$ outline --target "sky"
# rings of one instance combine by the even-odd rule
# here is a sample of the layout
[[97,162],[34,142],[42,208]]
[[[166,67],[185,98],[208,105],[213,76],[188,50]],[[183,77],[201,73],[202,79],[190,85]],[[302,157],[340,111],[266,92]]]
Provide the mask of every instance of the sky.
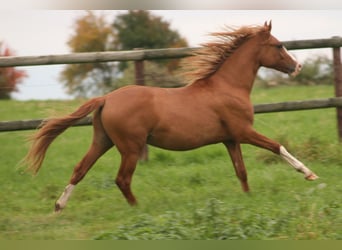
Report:
[[[260,25],[267,20],[272,20],[272,34],[281,41],[292,40],[329,38],[335,36],[342,36],[342,10],[335,10],[173,10],[156,10],[150,11],[155,15],[160,16],[171,24],[171,28],[178,31],[182,37],[186,38],[191,47],[198,46],[209,39],[208,33],[221,30],[226,25],[238,26],[255,24]],[[0,41],[4,42],[19,56],[62,54],[71,53],[67,43],[74,30],[74,21],[85,14],[83,10],[59,10],[1,9],[0,14]],[[48,66],[34,66],[17,68],[25,70],[28,76],[19,87],[19,92],[12,94],[13,98],[18,100],[45,99],[71,99],[72,96],[67,95],[58,80],[60,72],[66,65],[50,65]],[[300,61],[314,54],[324,54],[331,57],[331,49],[312,50],[291,51]],[[103,13],[110,24],[119,13],[126,13],[122,10],[103,10],[95,13]]]

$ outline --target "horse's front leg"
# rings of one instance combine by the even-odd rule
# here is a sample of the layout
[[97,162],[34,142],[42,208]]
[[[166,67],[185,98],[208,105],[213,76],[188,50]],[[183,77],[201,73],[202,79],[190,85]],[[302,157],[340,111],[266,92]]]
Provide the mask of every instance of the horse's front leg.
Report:
[[289,153],[285,148],[285,147],[274,141],[256,132],[256,131],[252,129],[246,133],[242,142],[251,144],[262,148],[267,149],[279,155],[285,160],[295,169],[299,172],[303,173],[305,175],[305,179],[310,180],[314,180],[318,178],[318,176],[308,168],[301,162]]
[[247,172],[243,161],[240,144],[235,142],[227,142],[223,144],[226,146],[232,161],[236,174],[240,181],[243,191],[248,192],[249,188],[247,178]]

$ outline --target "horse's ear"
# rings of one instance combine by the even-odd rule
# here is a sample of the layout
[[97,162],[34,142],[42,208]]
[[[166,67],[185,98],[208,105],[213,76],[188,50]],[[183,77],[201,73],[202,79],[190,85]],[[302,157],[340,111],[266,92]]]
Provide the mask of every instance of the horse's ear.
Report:
[[270,20],[268,24],[266,20],[265,22],[264,25],[266,31],[271,32],[272,26],[272,20]]

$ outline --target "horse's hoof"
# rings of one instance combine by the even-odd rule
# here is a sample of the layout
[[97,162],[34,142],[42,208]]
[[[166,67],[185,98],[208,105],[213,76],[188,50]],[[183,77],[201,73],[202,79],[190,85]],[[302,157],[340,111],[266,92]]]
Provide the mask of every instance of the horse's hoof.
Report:
[[59,203],[56,203],[55,206],[55,213],[60,213],[62,210],[62,208]]
[[315,180],[319,178],[316,174],[312,173],[304,178],[307,180],[308,180],[312,181]]

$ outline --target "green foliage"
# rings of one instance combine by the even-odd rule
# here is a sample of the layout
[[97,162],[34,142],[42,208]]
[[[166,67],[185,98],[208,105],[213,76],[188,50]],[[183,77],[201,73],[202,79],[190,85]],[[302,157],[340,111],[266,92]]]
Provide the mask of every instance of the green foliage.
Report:
[[[137,207],[129,207],[114,182],[120,159],[115,149],[110,151],[98,160],[93,168],[76,188],[65,209],[60,215],[53,214],[53,208],[56,198],[60,196],[71,175],[73,167],[82,157],[87,150],[92,138],[92,127],[71,128],[61,135],[51,146],[42,168],[36,177],[32,177],[16,166],[28,149],[24,139],[33,131],[4,132],[0,133],[1,154],[0,183],[0,239],[184,239],[291,239],[341,239],[342,216],[341,211],[341,144],[337,141],[335,109],[325,109],[308,111],[261,114],[255,116],[255,126],[258,131],[287,145],[292,153],[321,177],[315,182],[305,181],[303,176],[295,171],[283,160],[264,163],[260,158],[261,154],[273,155],[255,147],[246,145],[242,147],[245,164],[247,168],[251,193],[247,194],[242,192],[226,150],[222,145],[213,145],[186,152],[173,152],[150,147],[150,161],[139,164],[133,178],[133,191],[136,195],[139,203]],[[11,120],[48,117],[54,109],[59,114],[69,113],[83,102],[78,101],[30,101],[26,102],[8,101],[1,101],[0,110],[0,120]],[[323,98],[332,96],[333,90],[332,86],[283,86],[269,89],[259,88],[254,90],[252,98],[255,103],[260,103],[310,98]]]
[[[114,43],[116,48],[120,50],[146,49],[174,48],[179,47],[187,47],[187,41],[183,38],[180,35],[177,31],[170,28],[170,23],[157,16],[153,15],[148,11],[144,10],[132,11],[132,10],[127,13],[119,15],[113,22],[113,27],[117,38]],[[155,60],[154,63],[157,63],[159,66],[166,67],[169,72],[175,71],[179,64],[179,60]],[[127,69],[128,62],[121,62],[119,66],[121,70]]]
[[186,42],[184,38],[181,38],[178,32],[171,29],[169,23],[165,21],[160,17],[153,15],[148,11],[142,10],[134,11],[132,10],[127,13],[119,15],[114,21],[113,26],[115,31],[117,35],[117,48],[121,50],[131,50],[135,48],[144,48],[153,49],[173,47],[178,46],[186,46]]

